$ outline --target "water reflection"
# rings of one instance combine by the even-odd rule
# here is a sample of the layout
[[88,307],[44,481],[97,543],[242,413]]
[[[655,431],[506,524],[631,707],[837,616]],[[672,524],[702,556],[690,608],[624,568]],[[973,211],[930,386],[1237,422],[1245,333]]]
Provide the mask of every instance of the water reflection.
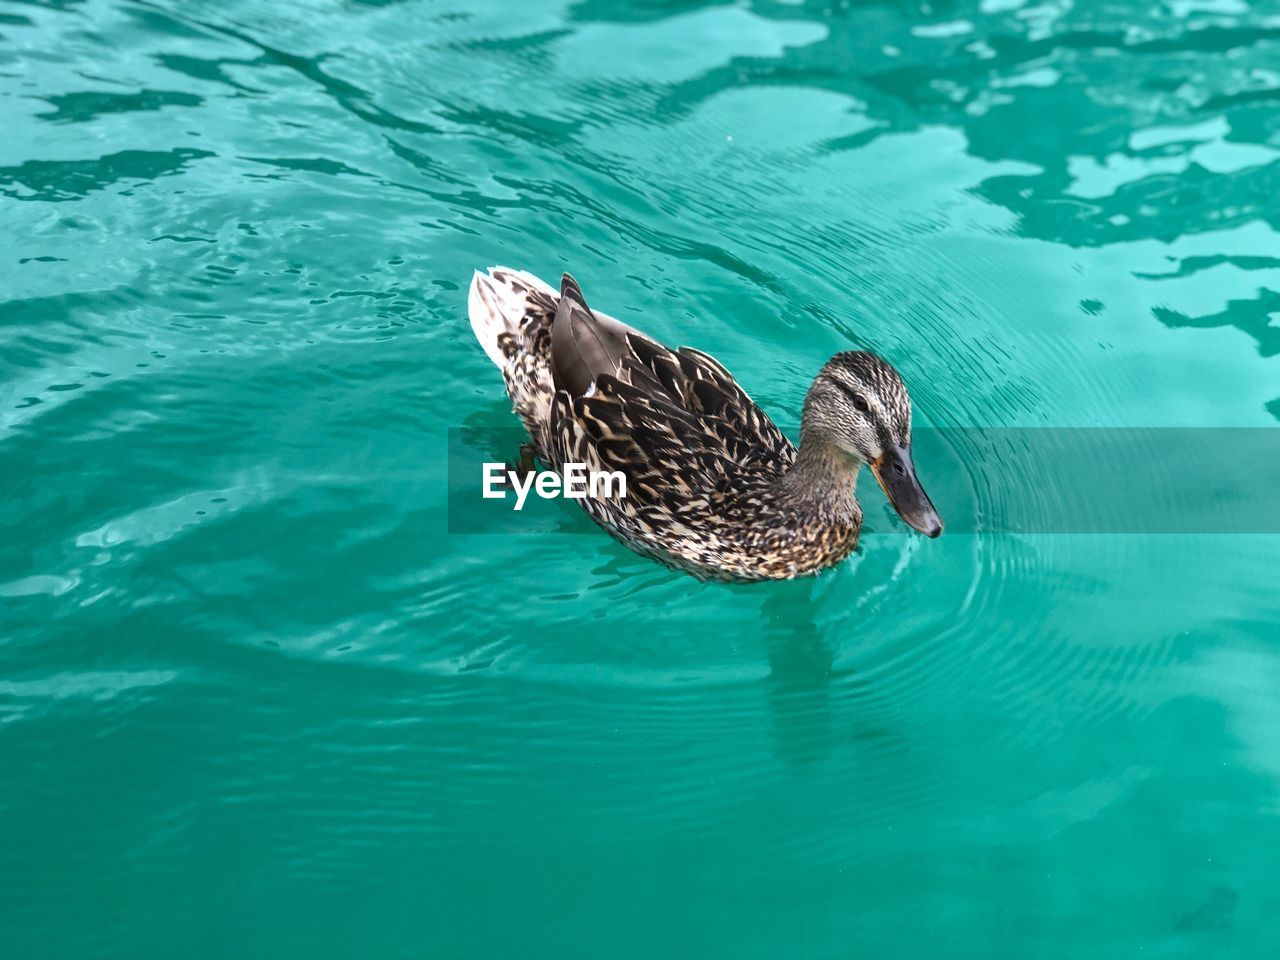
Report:
[[215,156],[211,152],[197,149],[180,148],[168,151],[125,150],[86,160],[31,160],[15,166],[0,168],[0,194],[15,200],[45,202],[75,199],[123,182],[134,181],[147,182],[179,173],[194,161]]
[[769,665],[768,692],[778,755],[790,763],[807,763],[822,759],[830,752],[832,745],[832,685],[835,679],[834,653],[823,631],[815,624],[813,598],[818,586],[815,582],[802,581],[769,593],[762,602],[761,611]]

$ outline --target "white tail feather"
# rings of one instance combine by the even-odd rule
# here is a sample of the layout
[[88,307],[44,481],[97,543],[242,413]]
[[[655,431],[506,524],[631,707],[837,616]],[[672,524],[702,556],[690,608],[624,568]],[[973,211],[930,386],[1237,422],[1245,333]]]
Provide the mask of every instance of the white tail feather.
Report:
[[502,333],[518,333],[527,307],[525,293],[515,285],[513,281],[525,287],[541,290],[558,297],[557,293],[545,283],[529,273],[496,266],[489,269],[487,274],[476,271],[473,276],[468,299],[469,317],[474,334],[487,355],[500,369],[506,367],[507,359],[497,341]]

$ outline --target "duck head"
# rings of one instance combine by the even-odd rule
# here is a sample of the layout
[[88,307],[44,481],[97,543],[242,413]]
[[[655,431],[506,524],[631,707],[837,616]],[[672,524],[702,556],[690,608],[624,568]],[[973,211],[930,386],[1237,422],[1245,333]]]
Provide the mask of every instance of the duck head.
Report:
[[918,479],[911,453],[911,401],[898,372],[884,360],[869,352],[851,351],[834,355],[817,375],[805,399],[802,420],[800,461],[814,457],[816,448],[843,459],[855,476],[862,463],[869,466],[893,507],[909,526],[931,538],[942,534],[943,524]]

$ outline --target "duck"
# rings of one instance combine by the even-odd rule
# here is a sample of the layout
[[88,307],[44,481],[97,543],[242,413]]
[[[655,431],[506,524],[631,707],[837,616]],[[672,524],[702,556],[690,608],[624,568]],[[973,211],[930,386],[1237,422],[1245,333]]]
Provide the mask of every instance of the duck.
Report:
[[497,266],[473,273],[467,309],[474,334],[490,360],[500,369],[511,405],[530,438],[521,450],[519,469],[531,472],[537,460],[557,471],[569,463],[625,476],[624,489],[594,491],[579,501],[593,521],[633,551],[704,581],[758,581],[788,579],[819,573],[840,563],[857,548],[863,515],[855,490],[860,469],[867,465],[904,523],[930,539],[941,535],[943,523],[916,475],[911,446],[912,405],[902,377],[888,362],[870,351],[837,352],[820,369],[804,397],[798,446],[790,441],[717,359],[691,347],[672,348],[613,317],[590,309],[580,285],[566,272],[557,290],[529,272]]

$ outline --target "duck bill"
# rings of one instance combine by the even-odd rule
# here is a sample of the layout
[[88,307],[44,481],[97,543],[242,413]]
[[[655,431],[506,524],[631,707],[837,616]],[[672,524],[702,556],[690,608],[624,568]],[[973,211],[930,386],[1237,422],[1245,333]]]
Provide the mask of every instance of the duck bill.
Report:
[[915,530],[931,538],[939,536],[943,529],[943,524],[928,496],[919,482],[913,462],[909,446],[894,445],[886,449],[880,458],[871,464],[872,470],[891,504],[904,521]]

